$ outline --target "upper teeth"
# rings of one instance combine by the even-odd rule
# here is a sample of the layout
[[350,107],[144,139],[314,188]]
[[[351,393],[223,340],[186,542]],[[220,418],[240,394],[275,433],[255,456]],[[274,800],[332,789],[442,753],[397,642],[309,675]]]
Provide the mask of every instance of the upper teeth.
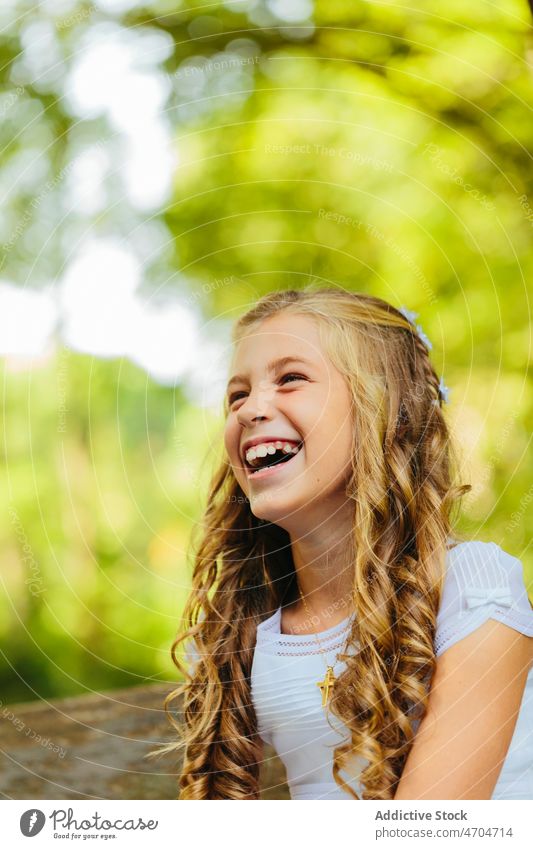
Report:
[[275,442],[261,443],[252,447],[245,452],[245,458],[250,463],[258,457],[264,457],[268,454],[274,454],[277,450],[282,449],[284,453],[298,453],[299,447],[288,442],[276,441]]

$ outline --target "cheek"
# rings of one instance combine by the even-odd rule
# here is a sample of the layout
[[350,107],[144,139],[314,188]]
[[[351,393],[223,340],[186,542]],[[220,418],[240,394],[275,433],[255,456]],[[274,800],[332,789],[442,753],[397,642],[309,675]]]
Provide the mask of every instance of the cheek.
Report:
[[313,462],[320,464],[321,468],[328,467],[333,471],[345,466],[350,459],[352,452],[352,425],[348,419],[343,420],[343,412],[339,411],[339,416],[329,418],[323,422],[324,427],[314,433],[309,446]]
[[225,449],[229,457],[233,459],[236,449],[236,440],[237,438],[234,425],[229,424],[225,427],[224,434],[224,443]]
[[224,443],[226,451],[232,465],[240,464],[239,450],[240,444],[240,428],[238,423],[230,423],[227,424],[224,433]]

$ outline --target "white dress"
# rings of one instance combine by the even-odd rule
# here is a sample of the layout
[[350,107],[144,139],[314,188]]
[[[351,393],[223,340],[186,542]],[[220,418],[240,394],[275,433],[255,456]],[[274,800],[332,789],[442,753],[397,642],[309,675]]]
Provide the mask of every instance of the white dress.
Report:
[[[332,774],[333,748],[350,735],[345,725],[322,707],[320,690],[315,683],[325,677],[326,659],[313,635],[286,635],[280,633],[281,607],[258,626],[251,677],[252,699],[256,712],[260,737],[274,747],[285,766],[292,800],[323,799],[354,800],[335,781]],[[481,626],[488,619],[497,620],[529,636],[533,636],[533,612],[525,588],[521,561],[504,551],[494,542],[469,541],[458,544],[446,554],[446,575],[437,622],[435,650],[437,656]],[[533,666],[528,676],[513,737],[491,799],[533,799]],[[337,677],[345,667],[345,663],[336,660],[336,655],[343,650],[352,617],[347,617],[342,623],[319,633],[321,647]],[[359,760],[352,775],[341,774],[361,797],[362,790],[357,778],[366,762]]]

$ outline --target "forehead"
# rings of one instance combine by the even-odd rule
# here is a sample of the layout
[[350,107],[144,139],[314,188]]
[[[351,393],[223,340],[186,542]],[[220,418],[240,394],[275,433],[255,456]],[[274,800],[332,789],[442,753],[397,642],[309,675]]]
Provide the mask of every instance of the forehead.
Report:
[[251,369],[264,367],[275,358],[291,356],[304,358],[319,366],[325,363],[325,355],[321,342],[317,325],[311,318],[301,315],[279,314],[263,321],[248,332],[236,345],[232,360],[233,371],[237,369]]

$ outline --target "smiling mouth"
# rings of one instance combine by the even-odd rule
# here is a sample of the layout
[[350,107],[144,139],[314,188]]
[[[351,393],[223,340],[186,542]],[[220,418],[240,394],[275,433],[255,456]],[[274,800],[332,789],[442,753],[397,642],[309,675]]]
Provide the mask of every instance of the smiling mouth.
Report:
[[248,478],[269,476],[279,470],[281,466],[285,466],[291,462],[300,452],[303,445],[303,442],[298,445],[298,452],[289,454],[278,451],[273,455],[267,455],[263,460],[262,464],[258,467],[253,467],[245,458],[244,463],[246,473]]

